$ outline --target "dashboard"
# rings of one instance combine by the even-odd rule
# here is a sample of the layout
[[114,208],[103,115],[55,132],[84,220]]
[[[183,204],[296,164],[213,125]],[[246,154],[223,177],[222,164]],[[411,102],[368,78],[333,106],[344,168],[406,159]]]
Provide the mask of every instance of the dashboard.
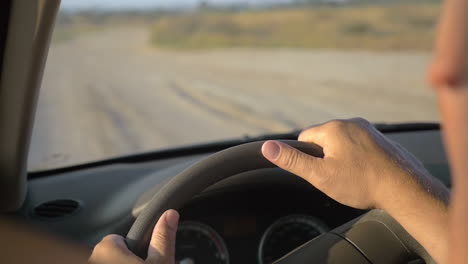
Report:
[[[181,222],[177,236],[176,259],[180,263],[271,263],[307,241],[356,217],[365,212],[344,206],[334,201],[304,182],[296,187],[289,186],[275,185],[245,188],[241,190],[224,191],[206,195],[193,201],[181,210]],[[285,178],[294,176],[284,175]]]
[[[229,178],[210,187],[194,198],[179,211],[181,215],[176,252],[178,262],[182,264],[201,263],[229,263],[233,264],[270,263],[285,253],[313,237],[350,221],[364,212],[337,203],[303,180],[280,169],[263,169],[242,174]],[[127,163],[119,163],[64,172],[35,178],[28,181],[28,195],[19,215],[40,230],[54,233],[91,249],[107,234],[118,234],[125,236],[136,218],[156,192],[170,179],[191,165],[211,154],[211,152],[194,151],[194,154],[165,157],[145,162]],[[450,187],[450,174],[439,130],[385,134],[406,148],[422,161],[431,174]],[[60,201],[68,206],[77,205],[71,214],[51,218],[37,215],[38,208],[44,209],[43,205]]]

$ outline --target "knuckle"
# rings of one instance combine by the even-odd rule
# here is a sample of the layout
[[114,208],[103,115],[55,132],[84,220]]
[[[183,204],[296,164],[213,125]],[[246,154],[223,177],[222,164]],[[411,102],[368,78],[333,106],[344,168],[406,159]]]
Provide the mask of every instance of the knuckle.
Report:
[[283,160],[283,164],[285,167],[286,168],[290,169],[296,167],[296,166],[298,162],[298,155],[297,151],[291,151],[286,155],[285,156]]
[[300,141],[304,141],[307,140],[307,139],[309,135],[309,131],[310,133],[309,129],[305,129],[307,130],[303,130],[298,136],[298,140]]
[[119,236],[114,234],[111,234],[106,236],[102,239],[103,243],[105,241],[111,242],[114,242]]
[[105,254],[113,250],[116,246],[116,240],[117,240],[119,236],[117,235],[107,235],[95,246],[94,251],[96,251]]
[[155,232],[153,235],[153,239],[154,243],[158,244],[159,245],[163,245],[169,242],[169,237],[165,234],[162,232]]
[[93,255],[98,256],[104,256],[104,257],[109,255],[110,254],[112,250],[112,246],[107,242],[101,241],[103,242],[98,243],[95,247],[93,251]]
[[105,246],[103,242],[101,242],[96,245],[95,246],[93,250],[94,255],[95,254],[103,251],[104,249],[105,251]]
[[359,118],[354,118],[349,120],[348,123],[348,128],[358,133],[363,132],[367,132],[373,129],[373,127],[370,123],[370,122],[365,119],[358,117]]
[[309,137],[311,135],[320,131],[323,125],[315,125],[304,129],[300,132],[298,136],[298,140],[303,141],[307,140]]
[[310,129],[311,128],[305,128],[307,129],[303,129],[299,134],[298,137],[305,136],[309,133]]
[[337,120],[332,120],[330,121],[326,124],[329,130],[330,129],[332,131],[342,130],[347,124],[348,121],[344,120],[340,120],[336,119]]
[[113,234],[112,235],[108,235],[103,238],[100,243],[101,244],[108,246],[113,246],[117,243],[116,242],[120,237],[120,236]]

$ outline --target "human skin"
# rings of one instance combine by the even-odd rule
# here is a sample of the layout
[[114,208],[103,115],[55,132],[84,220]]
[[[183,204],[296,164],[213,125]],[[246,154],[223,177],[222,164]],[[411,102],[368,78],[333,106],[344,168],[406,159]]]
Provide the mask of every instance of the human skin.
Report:
[[0,256],[0,263],[29,264],[60,264],[64,263],[71,264],[81,264],[86,263],[90,253],[88,249],[77,246],[76,244],[59,237],[54,236],[49,233],[43,232],[32,227],[30,223],[22,221],[14,217],[10,218],[3,214],[0,218],[0,233],[3,237],[0,240],[1,255]]
[[444,141],[450,164],[452,176],[452,194],[450,208],[450,228],[447,263],[468,263],[468,230],[467,226],[468,220],[468,164],[466,160],[468,156],[468,70],[468,0],[445,0],[438,29],[434,60],[428,72],[428,79],[433,86],[438,98],[438,104],[442,120]]
[[383,209],[396,219],[431,255],[439,263],[445,259],[447,250],[448,220],[448,203],[449,191],[443,184],[430,175],[419,160],[401,146],[386,137],[378,131],[366,120],[359,118],[347,120],[335,120],[304,130],[299,137],[299,141],[314,143],[322,147],[324,154],[324,158],[319,158],[308,155],[286,144],[276,141],[267,141],[262,148],[263,155],[274,164],[303,178],[327,195],[340,203],[356,208],[365,209]]
[[141,259],[135,255],[128,249],[122,236],[116,235],[108,235],[95,247],[89,261],[90,264],[175,264],[175,248],[176,234],[179,218],[179,214],[174,210],[168,210],[159,219],[153,231],[146,260]]

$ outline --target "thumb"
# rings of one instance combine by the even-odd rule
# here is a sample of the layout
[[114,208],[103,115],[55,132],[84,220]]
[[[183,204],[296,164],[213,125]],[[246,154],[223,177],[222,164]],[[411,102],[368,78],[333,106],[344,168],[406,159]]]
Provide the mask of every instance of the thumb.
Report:
[[176,233],[179,219],[179,215],[177,211],[170,209],[165,212],[160,218],[157,223],[153,231],[153,232],[148,251],[147,263],[164,264],[174,263],[175,253]]
[[292,173],[308,181],[313,184],[312,174],[317,175],[320,168],[321,159],[309,155],[292,147],[287,144],[277,141],[266,141],[262,146],[262,154],[271,162],[279,167]]

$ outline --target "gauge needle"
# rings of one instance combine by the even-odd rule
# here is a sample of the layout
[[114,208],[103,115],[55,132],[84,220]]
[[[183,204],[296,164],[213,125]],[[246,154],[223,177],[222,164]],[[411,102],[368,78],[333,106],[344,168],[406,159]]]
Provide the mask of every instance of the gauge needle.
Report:
[[194,260],[190,258],[186,258],[182,260],[178,263],[181,264],[195,264]]

